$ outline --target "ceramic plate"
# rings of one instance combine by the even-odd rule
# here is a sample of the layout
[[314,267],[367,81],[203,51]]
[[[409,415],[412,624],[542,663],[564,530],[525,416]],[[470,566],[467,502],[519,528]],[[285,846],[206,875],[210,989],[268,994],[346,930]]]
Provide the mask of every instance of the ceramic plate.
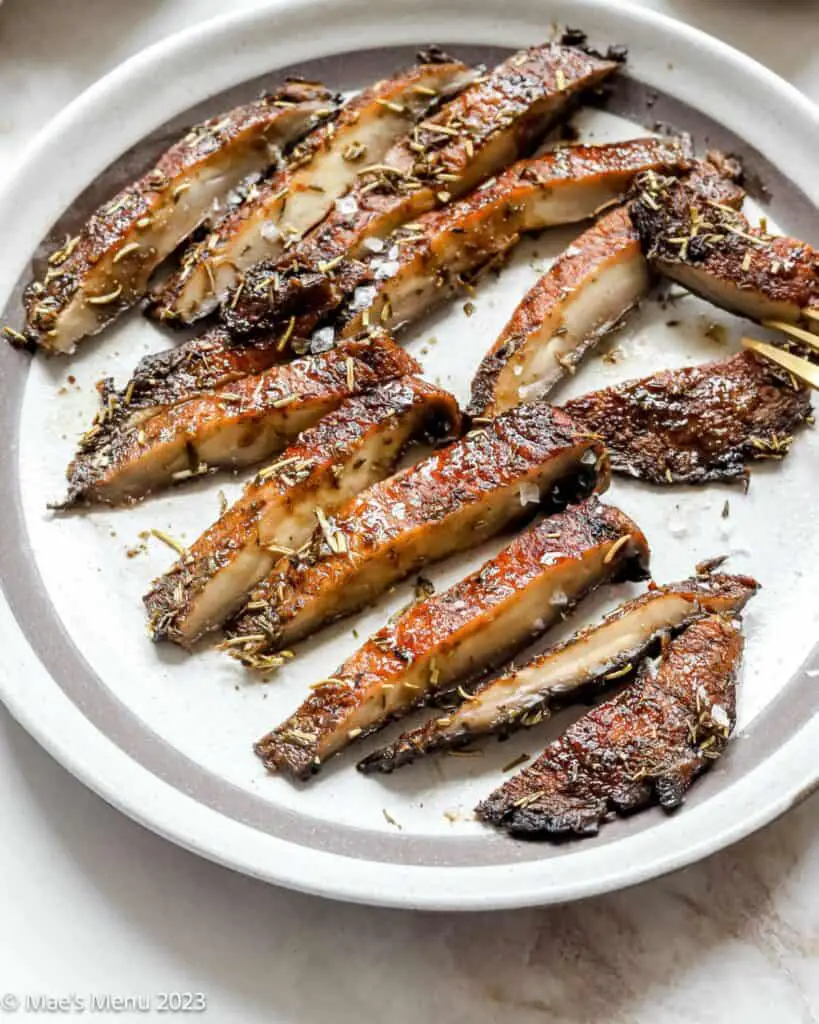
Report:
[[[360,776],[348,751],[307,787],[265,774],[250,745],[294,707],[310,682],[326,677],[357,644],[408,598],[405,587],[357,618],[325,631],[269,683],[250,683],[237,665],[210,649],[191,657],[147,642],[140,595],[173,558],[167,548],[140,535],[154,526],[188,542],[217,516],[220,489],[232,498],[242,481],[226,474],[127,509],[54,519],[44,506],[62,490],[64,466],[95,408],[94,382],[105,373],[123,379],[140,356],[168,345],[168,337],[136,312],[67,361],[35,359],[4,346],[0,350],[3,507],[0,690],[13,715],[66,767],[125,813],[191,850],[254,876],[325,896],[408,907],[466,909],[541,904],[577,898],[639,881],[691,862],[756,829],[793,804],[816,783],[819,704],[815,572],[819,551],[814,495],[819,442],[805,430],[785,464],[755,468],[749,493],[727,487],[657,489],[616,481],[608,496],[641,523],[653,547],[655,579],[683,578],[701,558],[728,553],[730,570],[754,573],[764,586],[746,614],[747,647],[737,740],[674,817],[657,810],[607,825],[596,838],[557,846],[520,843],[484,829],[470,817],[473,805],[503,778],[502,767],[520,753],[540,750],[577,712],[562,713],[544,728],[486,748],[483,756],[432,759],[384,779]],[[299,0],[204,24],[135,56],[73,103],[33,142],[1,197],[0,306],[4,322],[19,324],[19,295],[39,246],[73,229],[95,205],[151,162],[183,125],[252,97],[290,72],[321,78],[339,89],[354,89],[411,61],[416,46],[434,40],[466,60],[496,62],[511,49],[548,37],[555,22],[586,28],[594,44],[625,43],[630,51],[629,70],[605,111],[583,111],[575,122],[589,140],[627,138],[661,122],[692,133],[700,152],[713,145],[743,157],[770,223],[819,243],[819,114],[803,97],[769,72],[713,39],[647,12],[600,0],[506,0],[501,18],[496,0],[431,0],[375,6],[367,0]],[[550,232],[521,246],[504,272],[480,287],[471,319],[458,301],[418,326],[406,342],[429,376],[464,398],[473,369],[527,287],[577,231]],[[652,302],[603,348],[613,359],[590,358],[558,398],[657,369],[720,357],[736,349],[745,325],[688,296],[666,307]],[[439,589],[497,550],[500,541],[468,556],[443,563],[429,572]],[[634,592],[625,587],[601,591],[571,623],[574,627]]]

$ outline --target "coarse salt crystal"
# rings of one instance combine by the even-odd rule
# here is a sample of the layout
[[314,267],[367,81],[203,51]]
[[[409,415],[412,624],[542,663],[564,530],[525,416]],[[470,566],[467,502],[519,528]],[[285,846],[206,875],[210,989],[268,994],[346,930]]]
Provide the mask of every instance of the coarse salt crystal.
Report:
[[333,347],[335,336],[335,331],[333,327],[325,327],[319,329],[312,334],[310,349],[313,353],[321,353],[327,351]]
[[522,484],[519,489],[520,504],[524,506],[530,503],[538,503],[540,499],[540,494],[539,487],[533,483],[526,482]]
[[343,215],[351,215],[356,213],[359,208],[357,201],[354,196],[342,196],[336,200],[335,205],[336,209]]
[[278,241],[281,236],[281,233],[276,225],[270,221],[265,221],[259,230],[261,235],[266,241],[273,242]]
[[377,290],[374,286],[359,286],[354,291],[351,305],[353,310],[358,310],[366,308],[370,305],[376,296]]
[[730,723],[729,717],[725,709],[722,705],[716,704],[711,707],[711,718],[714,724],[722,728],[727,728]]
[[385,279],[391,277],[396,273],[400,266],[397,260],[388,260],[379,263],[375,269],[375,275],[377,279]]

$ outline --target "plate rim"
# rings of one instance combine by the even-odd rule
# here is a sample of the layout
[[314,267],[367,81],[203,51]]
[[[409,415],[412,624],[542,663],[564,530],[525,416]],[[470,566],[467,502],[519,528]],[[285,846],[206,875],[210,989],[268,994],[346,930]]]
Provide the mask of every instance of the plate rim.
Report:
[[[441,910],[502,908],[560,902],[630,885],[686,865],[751,833],[809,794],[819,783],[819,772],[811,757],[819,734],[819,719],[809,720],[793,737],[753,771],[702,806],[714,808],[730,796],[727,820],[709,836],[690,836],[685,816],[673,818],[658,831],[669,838],[680,833],[685,845],[628,864],[611,866],[590,877],[556,886],[547,879],[506,880],[506,888],[485,891],[490,876],[504,886],[504,870],[522,872],[517,863],[494,868],[412,867],[363,861],[355,872],[349,859],[302,848],[266,834],[260,842],[269,858],[245,852],[242,835],[248,828],[190,799],[130,759],[73,706],[56,709],[64,697],[28,646],[4,597],[0,601],[0,624],[8,638],[8,657],[0,672],[0,696],[14,717],[57,761],[109,803],[143,825],[199,855],[264,880],[324,896],[388,906]],[[0,190],[0,215],[12,205],[30,171],[52,152],[61,148],[71,132],[97,113],[103,120],[141,79],[145,84],[162,64],[224,41],[226,34],[238,41],[256,26],[275,21],[284,37],[320,17],[328,27],[333,19],[356,23],[350,12],[367,13],[363,0],[273,0],[260,8],[217,17],[173,34],[134,55],[91,86],[34,137]],[[694,43],[741,74],[752,77],[819,128],[819,110],[794,87],[757,62],[720,41],[664,15],[628,4],[615,5],[607,0],[576,0],[550,5],[557,10],[571,10],[570,23],[591,24],[595,14],[606,12]],[[391,8],[392,36],[371,24],[369,45],[392,45],[403,21],[435,8],[431,0],[401,0]],[[490,12],[490,0],[447,0],[446,18],[460,10],[474,17],[477,6]],[[13,258],[0,261],[0,295],[22,270]],[[338,35],[329,50],[320,51],[310,42],[288,63],[329,52],[348,52]],[[624,840],[631,848],[670,846],[668,841],[656,843],[656,829]],[[175,89],[173,103],[180,109],[206,98],[206,93],[186,97],[184,88]],[[32,689],[42,689],[52,702],[46,715],[31,697]],[[601,848],[602,857],[578,852],[589,863],[610,859],[617,843]],[[253,77],[243,71],[210,93]],[[514,10],[535,9],[531,0],[511,0]],[[28,232],[37,240],[44,234],[35,223]],[[463,42],[485,41],[466,31]],[[21,676],[36,681],[33,686],[19,686]],[[64,729],[64,720],[73,718],[72,733]],[[164,109],[162,121],[180,111]],[[457,886],[451,884],[453,872],[462,876]],[[273,865],[269,854],[285,855]],[[21,247],[27,261],[32,248]],[[768,788],[767,800],[758,798]]]

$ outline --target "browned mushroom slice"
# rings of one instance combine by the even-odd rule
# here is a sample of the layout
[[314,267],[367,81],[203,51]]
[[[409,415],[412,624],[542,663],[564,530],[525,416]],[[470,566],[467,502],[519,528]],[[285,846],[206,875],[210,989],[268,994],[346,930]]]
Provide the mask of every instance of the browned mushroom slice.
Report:
[[637,598],[623,604],[598,624],[582,629],[567,640],[476,688],[460,707],[400,736],[395,742],[369,755],[357,766],[364,772],[387,772],[433,752],[457,748],[490,735],[505,736],[519,728],[531,727],[549,716],[551,705],[567,703],[584,693],[591,684],[606,685],[629,676],[655,644],[710,613],[731,614],[739,612],[759,587],[750,577],[715,575],[654,588]]
[[82,338],[97,332],[146,294],[150,275],[165,258],[210,215],[213,202],[227,195],[245,176],[279,161],[282,149],[295,142],[331,112],[335,100],[323,86],[293,81],[259,100],[199,124],[162,156],[154,168],[98,209],[81,230],[50,255],[45,276],[28,287],[26,294],[26,337],[50,353],[71,353]]
[[704,197],[687,183],[656,175],[645,175],[638,178],[634,188],[633,219],[650,263],[661,273],[722,308],[757,321],[775,320],[819,330],[819,254],[804,242],[784,236],[774,236],[761,228],[751,226],[742,213],[712,198]]
[[[528,292],[482,362],[473,381],[469,414],[475,417],[492,417],[510,406],[546,395],[568,373],[573,373],[583,356],[642,300],[650,285],[649,272],[627,205],[610,211],[579,237]],[[722,177],[711,163],[699,162],[687,177],[697,195],[728,206],[741,204],[745,193],[733,182]]]
[[[532,149],[548,128],[567,111],[579,93],[600,83],[618,67],[616,63],[595,57],[576,47],[548,44],[517,53],[418,125],[374,166],[363,166],[359,180],[348,195],[356,202],[334,212],[280,261],[263,261],[244,277],[241,296],[224,309],[225,322],[234,333],[245,334],[283,322],[305,312],[299,335],[340,304],[346,291],[345,276],[356,273],[355,258],[367,251],[367,245],[378,246],[394,229],[461,195]],[[317,276],[327,286],[322,301],[303,305],[299,292],[305,289],[305,278],[315,293]]]
[[[432,212],[391,234],[382,251],[356,261],[359,277],[339,316],[344,327],[322,333],[348,337],[370,324],[401,329],[462,285],[464,276],[517,243],[521,233],[590,216],[599,206],[624,190],[637,170],[651,166],[684,168],[688,162],[686,144],[675,140],[649,138],[607,145],[565,147],[543,156],[520,161],[497,179],[450,206]],[[169,351],[144,357],[120,396],[129,393],[131,409],[173,403],[190,395],[263,369],[287,357],[291,344],[301,346],[299,318],[295,317],[281,331],[235,340],[225,328],[216,328]],[[317,282],[319,303],[323,293]]]
[[312,694],[292,716],[255,746],[267,767],[302,779],[316,772],[327,759],[358,737],[374,731],[422,703],[427,697],[469,676],[502,662],[600,583],[616,578],[644,578],[649,555],[645,538],[635,523],[619,511],[593,498],[533,526],[475,572],[446,591],[417,603],[367,641],[331,678],[312,688]]
[[694,623],[667,647],[658,670],[652,663],[644,667],[637,682],[579,719],[531,765],[500,787],[475,809],[477,816],[514,834],[535,838],[595,834],[610,811],[631,812],[657,801],[668,811],[678,807],[696,777],[722,754],[735,723],[735,690],[743,643],[739,625],[715,615]]
[[473,380],[469,414],[474,417],[492,417],[516,405],[546,395],[568,372],[572,372],[588,350],[612,329],[648,293],[649,271],[626,207],[620,207],[608,213],[582,234],[527,294],[481,364]]
[[612,461],[612,470],[657,484],[744,480],[747,476],[746,462],[757,459],[780,459],[787,454],[796,429],[812,411],[808,390],[799,386],[790,375],[750,352],[742,352],[723,362],[666,371],[597,391],[567,402],[563,408],[604,439]]
[[241,616],[231,633],[231,653],[250,667],[266,667],[269,653],[289,646],[325,625],[360,608],[423,565],[477,545],[507,527],[531,516],[541,504],[554,501],[556,486],[563,501],[608,486],[608,470],[602,445],[559,411],[548,406],[531,405],[514,411],[370,489],[343,505],[332,517],[319,516],[320,524],[308,553],[274,572],[252,596],[253,608]]
[[[355,182],[362,162],[379,163],[388,149],[437,101],[465,86],[475,74],[464,64],[450,61],[418,65],[392,79],[379,82],[347,102],[336,118],[312,132],[292,153],[284,169],[264,183],[253,188],[247,199],[217,224],[204,241],[190,248],[184,255],[181,268],[155,293],[156,314],[162,319],[189,323],[213,311],[240,282],[242,274],[260,260],[277,258],[323,218]],[[350,207],[353,199],[338,202],[339,209]]]
[[140,360],[126,385],[118,389],[113,379],[107,378],[98,384],[103,405],[110,407],[107,421],[108,427],[142,421],[168,407],[211,392],[289,360],[291,355],[278,349],[275,336],[263,335],[246,344],[236,346],[224,327],[216,326],[174,348],[147,355]]
[[376,387],[371,392],[349,398],[302,435],[271,465],[265,468],[246,488],[241,498],[195,541],[168,573],[158,579],[145,599],[153,639],[169,639],[187,648],[207,631],[218,628],[241,607],[251,590],[269,573],[278,559],[299,549],[312,536],[317,508],[329,514],[346,500],[390,474],[408,443],[418,437],[436,440],[457,434],[459,416],[457,404],[451,395],[414,377],[405,377]]
[[361,260],[361,281],[341,312],[344,336],[353,336],[368,324],[381,324],[391,331],[414,321],[423,313],[462,288],[466,277],[515,246],[524,233],[584,220],[623,194],[636,174],[652,166],[655,170],[686,169],[690,162],[687,145],[676,139],[645,138],[594,146],[577,145],[559,148],[540,157],[520,161],[501,175],[445,209],[429,213],[393,233],[385,241],[384,251]]
[[347,343],[321,356],[312,356],[276,367],[162,411],[142,421],[116,422],[109,430],[104,409],[68,470],[69,490],[65,506],[85,502],[121,503],[219,467],[249,466],[279,452],[303,430],[311,426],[352,394],[362,393],[387,380],[418,372],[418,364],[385,335]]

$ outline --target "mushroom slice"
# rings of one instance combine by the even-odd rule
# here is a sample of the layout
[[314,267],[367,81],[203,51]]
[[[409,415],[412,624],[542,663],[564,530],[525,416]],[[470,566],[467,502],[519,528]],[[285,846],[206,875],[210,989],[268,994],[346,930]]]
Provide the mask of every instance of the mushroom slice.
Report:
[[239,207],[226,215],[202,242],[187,249],[180,269],[154,295],[154,313],[161,319],[188,324],[213,311],[239,283],[244,272],[262,259],[275,259],[313,227],[337,204],[340,209],[352,209],[353,199],[338,201],[355,182],[363,162],[378,163],[393,143],[443,97],[465,86],[475,74],[462,63],[449,61],[416,66],[390,80],[382,81],[349,100],[334,119],[318,128],[295,148],[283,170],[256,187]]
[[246,487],[242,497],[191,545],[177,563],[155,582],[145,600],[153,640],[168,639],[188,648],[206,632],[217,628],[238,611],[252,589],[269,573],[278,560],[298,550],[312,535],[316,508],[328,514],[348,499],[392,472],[407,445],[414,439],[440,440],[458,433],[459,416],[457,404],[450,394],[411,376],[390,381],[365,394],[349,398],[305,432]]
[[225,198],[245,177],[278,162],[283,150],[321,122],[333,109],[335,100],[322,85],[292,81],[265,97],[197,125],[163,155],[153,169],[100,207],[76,235],[50,254],[45,276],[28,287],[24,298],[26,309],[25,337],[49,353],[72,353],[80,339],[96,333],[147,294],[150,275],[211,213],[214,202]]
[[627,209],[624,205],[604,214],[593,226],[583,233],[524,297],[475,374],[468,412],[474,418],[494,417],[515,405],[545,396],[566,374],[573,371],[588,350],[610,331],[642,300],[649,288],[649,271]]
[[633,219],[649,261],[658,272],[726,310],[757,321],[772,320],[815,330],[819,324],[819,253],[804,242],[784,236],[773,236],[760,227],[753,227],[741,212],[700,192],[689,183],[662,176],[648,174],[640,176],[634,185]]
[[236,346],[225,328],[218,325],[176,347],[147,355],[141,359],[126,384],[119,389],[112,378],[106,378],[98,384],[102,404],[109,407],[108,427],[141,421],[181,402],[210,393],[221,387],[259,373],[290,359],[290,353],[285,353],[277,346],[275,337],[264,335],[247,344]]
[[523,160],[458,202],[429,213],[388,236],[382,253],[375,253],[361,261],[360,282],[341,313],[344,336],[353,336],[368,324],[380,324],[391,330],[407,325],[440,302],[463,288],[466,280],[484,265],[510,251],[525,233],[584,220],[622,196],[637,173],[649,169],[684,171],[691,163],[686,142],[673,139],[646,138],[593,146],[579,145],[560,148],[539,157]]
[[395,583],[430,562],[476,546],[506,528],[533,515],[540,506],[606,488],[609,474],[603,447],[560,411],[547,406],[531,406],[512,412],[368,490],[340,507],[332,517],[318,513],[319,525],[307,553],[271,575],[252,596],[252,609],[244,613],[230,632],[231,653],[250,667],[265,667],[265,656],[368,604]]
[[781,459],[788,453],[795,430],[811,413],[809,391],[769,361],[747,351],[736,354],[726,361],[662,372],[584,395],[565,403],[564,408],[605,441],[614,471],[661,485],[746,480],[748,460]]
[[712,575],[654,588],[618,608],[599,623],[576,632],[572,637],[474,690],[459,708],[399,737],[395,742],[369,755],[357,766],[364,772],[387,772],[433,752],[462,747],[490,734],[504,737],[519,728],[531,727],[549,716],[551,705],[567,703],[585,694],[592,684],[609,685],[630,675],[659,640],[664,640],[707,614],[736,614],[759,588],[755,580],[742,576]]
[[[341,303],[346,291],[345,277],[356,274],[355,258],[379,246],[394,229],[465,193],[532,149],[549,127],[566,114],[581,91],[597,86],[617,69],[617,62],[600,59],[577,47],[549,44],[516,53],[415,127],[377,163],[363,166],[357,183],[347,195],[356,202],[334,210],[321,225],[278,261],[263,261],[245,276],[240,298],[227,304],[223,313],[227,326],[236,334],[251,333],[304,313],[298,338]],[[322,302],[302,301],[306,285],[315,293],[317,278],[325,284]]]
[[657,801],[668,812],[678,807],[695,778],[722,755],[736,720],[736,682],[744,643],[738,623],[712,615],[693,624],[667,646],[658,669],[651,662],[644,666],[637,681],[613,698],[601,704],[573,724],[528,767],[501,786],[476,808],[478,818],[516,835],[532,838],[557,838],[572,834],[584,836],[595,834],[611,810],[627,814]]
[[95,426],[86,434],[80,451],[68,469],[69,491],[64,507],[83,502],[122,503],[216,468],[248,467],[283,450],[301,431],[313,425],[351,395],[364,392],[385,381],[418,372],[418,364],[385,334],[371,338],[351,341],[321,356],[312,356],[273,368],[160,412],[140,422],[115,423],[109,430],[104,408]]
[[[573,373],[585,354],[621,321],[645,296],[650,286],[650,274],[628,204],[604,214],[593,226],[580,235],[525,296],[479,367],[473,382],[469,414],[475,417],[491,417],[516,404],[544,396],[568,373]],[[744,194],[734,182],[721,177],[713,165],[702,161],[689,176],[696,194],[729,205],[741,204]]]
[[529,528],[483,566],[444,592],[417,603],[369,639],[331,678],[313,687],[311,695],[289,719],[257,743],[256,751],[270,770],[280,770],[295,778],[306,778],[350,742],[409,712],[430,696],[509,657],[597,585],[615,578],[644,578],[649,555],[645,538],[635,523],[618,510],[592,498]]
[[[358,276],[339,314],[340,328],[323,327],[309,347],[317,351],[335,342],[337,336],[349,337],[371,324],[399,330],[463,286],[466,276],[517,244],[521,233],[582,219],[625,190],[636,172],[649,166],[684,169],[688,161],[685,141],[649,138],[597,146],[568,146],[543,156],[520,161],[501,176],[464,199],[394,231],[380,251],[356,261]],[[286,358],[292,346],[302,347],[300,318],[295,316],[276,332],[236,340],[221,326],[170,350],[144,357],[122,394],[130,389],[132,409],[136,403],[167,404],[263,369]]]

